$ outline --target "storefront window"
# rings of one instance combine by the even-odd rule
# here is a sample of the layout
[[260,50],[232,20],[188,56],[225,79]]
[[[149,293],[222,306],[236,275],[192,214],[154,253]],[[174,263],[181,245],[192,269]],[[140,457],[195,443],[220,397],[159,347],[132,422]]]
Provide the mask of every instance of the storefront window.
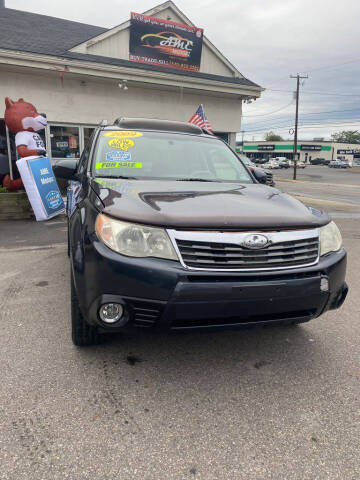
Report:
[[79,128],[72,126],[55,126],[51,125],[50,130],[51,146],[52,158],[76,158],[80,157],[79,134]]

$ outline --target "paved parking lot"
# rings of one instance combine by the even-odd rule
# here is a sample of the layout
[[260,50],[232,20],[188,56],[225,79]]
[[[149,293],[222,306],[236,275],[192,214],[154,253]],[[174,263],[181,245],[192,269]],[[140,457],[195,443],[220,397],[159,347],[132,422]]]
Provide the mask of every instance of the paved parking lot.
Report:
[[285,192],[295,195],[301,200],[308,204],[327,211],[331,214],[351,218],[360,218],[360,168],[358,167],[344,170],[334,169],[324,166],[309,166],[305,168],[297,171],[297,182],[292,181],[293,169],[277,169],[272,171],[276,180],[276,187]]
[[[297,169],[297,180],[309,182],[332,183],[355,185],[360,186],[360,167],[356,167],[345,169],[338,169],[330,168],[327,166],[311,165],[303,169]],[[279,169],[273,170],[274,175],[280,178],[289,179],[293,179],[293,167],[288,169]]]
[[[40,224],[33,222],[2,222],[0,257],[1,382],[0,387],[0,480],[66,480],[187,479],[358,480],[360,476],[360,352],[359,303],[360,261],[359,252],[360,230],[357,215],[347,203],[334,201],[333,214],[342,231],[345,245],[349,253],[348,280],[350,293],[343,307],[307,324],[297,327],[260,329],[207,334],[118,336],[101,346],[79,349],[71,345],[69,313],[69,269],[66,253],[66,233],[64,217]],[[281,182],[280,187],[286,189],[291,183]]]

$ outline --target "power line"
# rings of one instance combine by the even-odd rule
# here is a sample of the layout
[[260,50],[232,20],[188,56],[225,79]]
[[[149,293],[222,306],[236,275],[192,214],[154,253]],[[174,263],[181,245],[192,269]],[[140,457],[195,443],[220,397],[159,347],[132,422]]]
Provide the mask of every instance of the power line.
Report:
[[[317,115],[333,113],[357,112],[359,112],[360,108],[359,106],[358,108],[352,109],[341,110],[327,111],[312,112],[306,113],[302,113],[301,112],[300,117],[305,117],[311,115]],[[265,126],[270,122],[276,121],[276,119],[268,119],[270,120],[266,120],[249,124],[249,128],[250,127],[258,125],[263,125]],[[282,121],[288,121],[285,117]],[[283,119],[279,118],[280,122]],[[270,125],[271,127],[271,122]]]
[[[360,97],[360,93],[358,94],[338,94],[333,92],[331,93],[327,92],[309,91],[303,91],[302,94],[314,94],[318,95],[335,96],[355,97]],[[283,92],[288,93],[292,93],[294,92],[289,90],[271,89],[265,89],[268,91]]]
[[[350,60],[341,63],[335,64],[331,64],[324,66],[311,69],[305,69],[301,70],[301,72],[306,73],[310,73],[326,69],[330,69],[337,68],[337,67],[360,61],[360,57],[357,57]],[[284,77],[279,77],[277,80],[270,82],[270,85],[268,89],[270,89],[270,87],[279,83],[283,80],[288,79],[288,76],[282,76]]]
[[271,115],[285,109],[294,103],[293,99],[290,103],[284,106],[279,109],[272,112],[267,113],[263,114],[248,115],[244,115],[241,117],[245,118],[244,117],[248,118],[249,117],[253,117],[264,116]]
[[348,65],[346,64],[354,63],[360,61],[360,57],[355,57],[357,58],[348,61],[337,64],[331,64],[326,66],[320,67],[310,70],[306,70],[307,73],[312,73],[312,72],[330,68],[335,68],[339,66]]
[[[360,111],[360,107],[353,109],[339,110],[325,111],[313,112],[305,113],[301,113],[300,116],[317,115],[323,114],[334,113],[340,113],[349,112]],[[292,101],[292,103],[288,105],[288,106],[294,103]],[[255,116],[259,116],[261,115],[257,115]],[[271,121],[273,120],[268,120]],[[265,113],[264,115],[266,115]],[[246,117],[248,117],[247,115]],[[244,115],[243,116],[244,118]]]
[[326,111],[314,112],[301,114],[302,116],[307,115],[315,115],[327,113],[340,113],[354,111],[359,111],[360,109],[360,107],[355,109],[340,110],[330,111]]
[[[291,121],[291,119],[290,115],[284,118],[280,118],[268,119],[263,121],[250,123],[247,123],[247,127],[251,128],[256,127],[270,127],[272,126],[274,122],[285,122],[285,124],[286,124]],[[344,119],[335,115],[336,116],[329,116],[329,118],[322,119],[318,119],[320,120],[326,122],[343,121],[341,120],[348,121],[352,121],[352,119],[350,118]],[[305,118],[308,116],[305,114],[299,114],[299,118],[301,122],[308,121],[316,121],[317,119],[315,118]],[[284,123],[281,123],[281,125],[284,125]],[[358,116],[359,112],[357,112]]]
[[[323,128],[327,126],[343,126],[360,125],[360,119],[355,120],[351,120],[342,122],[338,122],[308,123],[300,123],[298,127],[305,128]],[[293,124],[289,125],[279,125],[273,126],[270,128],[274,129],[281,130],[291,128],[293,128]],[[258,128],[259,129],[245,130],[246,134],[247,133],[267,131],[271,126],[266,127]]]
[[[305,69],[301,70],[301,72],[306,73],[312,73],[312,72],[326,69],[330,69],[337,68],[337,67],[360,61],[360,57],[356,57],[352,59],[347,61],[336,64],[331,64],[311,69]],[[275,85],[285,79],[288,79],[288,76],[282,76],[284,77],[280,77],[276,80],[270,83],[270,87],[269,88],[274,85]]]

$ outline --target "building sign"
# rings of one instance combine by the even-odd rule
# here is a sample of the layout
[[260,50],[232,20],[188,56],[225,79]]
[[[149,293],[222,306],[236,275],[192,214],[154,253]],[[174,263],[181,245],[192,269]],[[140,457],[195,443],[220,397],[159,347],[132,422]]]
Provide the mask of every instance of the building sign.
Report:
[[360,154],[360,150],[358,149],[338,149],[337,152],[337,154],[345,155],[350,154],[348,155],[355,154]]
[[135,62],[192,71],[199,71],[200,67],[203,38],[203,29],[163,19],[143,15],[131,12],[130,29],[129,60]]
[[300,148],[303,151],[320,151],[322,150],[322,146],[320,145],[306,145],[302,144]]
[[265,144],[267,145],[258,145],[258,151],[271,151],[275,150],[275,145],[271,145]]

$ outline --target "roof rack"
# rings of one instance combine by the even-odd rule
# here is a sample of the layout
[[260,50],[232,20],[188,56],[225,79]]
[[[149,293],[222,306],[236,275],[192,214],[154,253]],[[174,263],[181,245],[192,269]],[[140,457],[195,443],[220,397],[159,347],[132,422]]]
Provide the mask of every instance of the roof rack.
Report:
[[202,129],[196,125],[184,122],[165,120],[142,118],[119,118],[115,120],[114,124],[121,128],[128,129],[143,129],[150,130],[171,131],[175,132],[195,134],[199,134],[203,133]]

